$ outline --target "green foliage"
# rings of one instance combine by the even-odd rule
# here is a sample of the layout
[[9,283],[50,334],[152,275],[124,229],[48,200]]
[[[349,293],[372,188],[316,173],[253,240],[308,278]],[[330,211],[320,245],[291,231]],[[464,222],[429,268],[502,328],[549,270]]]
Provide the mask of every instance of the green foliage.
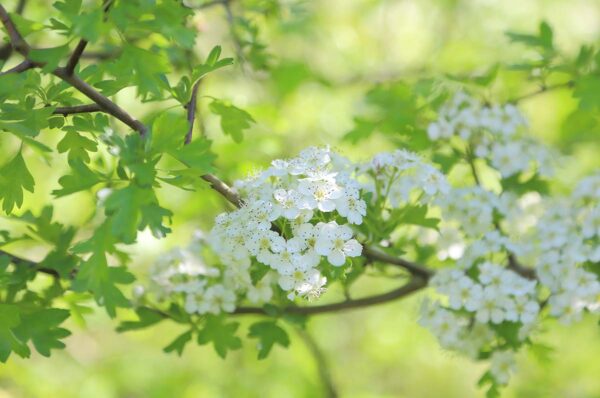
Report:
[[275,344],[281,345],[283,347],[288,347],[290,342],[288,335],[284,329],[277,325],[275,321],[263,321],[252,324],[250,327],[248,336],[254,338],[258,339],[257,347],[258,349],[258,359],[262,359],[266,358]]
[[29,357],[31,351],[26,343],[31,342],[37,351],[44,356],[50,356],[51,349],[60,349],[66,347],[61,340],[70,335],[69,330],[59,327],[69,316],[69,311],[55,308],[29,309],[13,304],[0,304],[0,362],[5,362],[12,352],[24,358]]
[[33,177],[27,167],[20,151],[11,161],[10,161],[0,168],[0,198],[2,201],[2,208],[6,214],[10,214],[15,206],[19,209],[23,203],[23,190],[33,192],[35,183]]
[[166,319],[160,312],[146,308],[142,307],[135,310],[138,317],[138,321],[125,321],[121,323],[117,328],[117,332],[123,332],[142,329],[156,324]]
[[202,345],[212,343],[215,350],[220,357],[225,358],[228,352],[229,351],[241,348],[241,340],[235,334],[239,326],[239,322],[227,322],[223,316],[207,315],[204,326],[198,333],[197,340],[198,344]]
[[89,291],[93,294],[98,304],[103,306],[111,317],[116,317],[116,307],[129,307],[130,303],[120,290],[117,287],[118,284],[131,284],[134,280],[133,275],[127,271],[125,267],[109,267],[107,257],[107,253],[115,252],[115,246],[116,240],[112,228],[112,220],[109,219],[99,227],[91,238],[76,245],[72,250],[77,254],[81,254],[92,253],[86,260],[82,260],[76,278],[73,282],[73,290],[82,292]]
[[177,337],[168,345],[163,349],[165,353],[177,352],[178,355],[181,356],[185,347],[193,338],[193,334],[191,330],[186,332],[185,332]]
[[72,163],[79,160],[85,163],[90,163],[90,157],[88,152],[97,152],[97,142],[91,139],[87,138],[75,131],[67,131],[64,137],[57,145],[57,151],[60,153],[68,152],[68,159],[70,163]]
[[210,110],[216,115],[220,116],[220,124],[223,131],[226,135],[230,135],[235,142],[241,142],[243,138],[243,131],[250,128],[251,124],[255,122],[251,115],[245,111],[226,102],[214,99],[210,105]]

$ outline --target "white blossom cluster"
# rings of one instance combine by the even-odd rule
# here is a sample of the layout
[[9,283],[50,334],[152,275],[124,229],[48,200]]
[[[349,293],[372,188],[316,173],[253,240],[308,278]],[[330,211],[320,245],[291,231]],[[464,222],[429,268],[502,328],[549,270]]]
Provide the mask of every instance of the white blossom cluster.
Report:
[[[580,319],[584,312],[600,312],[600,283],[598,279],[600,260],[600,174],[583,179],[570,196],[560,199],[545,197],[536,192],[518,195],[509,191],[490,191],[478,185],[473,187],[454,187],[434,201],[441,214],[440,229],[434,234],[423,234],[418,240],[435,248],[438,259],[451,266],[437,272],[430,282],[440,297],[424,305],[420,323],[432,331],[444,347],[461,352],[473,358],[490,357],[490,375],[500,384],[506,384],[515,365],[516,346],[526,343],[543,318],[549,316],[567,324]],[[524,172],[535,172],[539,177],[550,173],[549,152],[523,135],[526,121],[513,105],[488,106],[460,92],[454,98],[440,110],[439,119],[429,126],[428,133],[431,140],[464,140],[476,158],[483,158],[505,178]],[[514,330],[516,341],[509,342],[499,331],[504,327]]]
[[311,147],[301,152],[298,157],[288,160],[277,160],[272,162],[271,167],[250,178],[236,182],[234,186],[244,198],[245,205],[235,211],[219,215],[209,237],[212,248],[226,267],[231,269],[248,270],[253,261],[269,267],[274,273],[281,289],[289,293],[288,297],[292,300],[295,296],[315,297],[320,295],[327,280],[317,268],[324,258],[333,267],[345,266],[348,258],[360,256],[362,247],[355,238],[350,224],[361,224],[366,212],[366,203],[360,198],[360,185],[346,169],[347,162],[333,153],[327,148],[315,148]]
[[202,248],[207,245],[199,233],[187,248],[176,248],[160,256],[156,261],[151,272],[151,291],[161,301],[174,301],[181,300],[184,308],[188,313],[206,314],[207,313],[218,314],[222,312],[234,312],[238,297],[243,292],[251,303],[264,303],[271,299],[273,292],[269,282],[271,277],[267,276],[257,283],[253,284],[248,274],[244,274],[230,270],[207,265],[202,254]]
[[428,135],[431,140],[447,140],[455,136],[459,137],[470,145],[473,149],[474,155],[480,158],[488,158],[492,166],[500,172],[503,177],[507,177],[524,172],[531,171],[534,166],[540,175],[552,175],[552,153],[545,147],[541,145],[523,133],[528,123],[516,106],[511,104],[497,105],[487,105],[468,95],[463,92],[458,92],[453,98],[440,108],[438,120],[428,126]]
[[375,156],[372,161],[359,166],[358,171],[359,175],[365,175],[371,177],[364,185],[365,190],[372,193],[376,199],[380,196],[385,197],[391,208],[398,208],[402,204],[406,203],[416,195],[420,199],[430,200],[448,192],[450,187],[444,175],[432,165],[424,162],[417,154],[404,150],[397,150],[392,153],[381,153]]
[[535,258],[534,262],[539,280],[551,293],[548,302],[550,314],[564,323],[569,323],[579,320],[584,310],[600,313],[600,284],[597,274],[584,267],[584,265],[600,264],[600,194],[600,174],[583,179],[571,197],[566,200],[553,201],[545,210],[538,222],[530,232],[532,243],[530,247],[530,257]]
[[[426,305],[420,322],[437,336],[443,346],[476,358],[483,350],[492,351],[490,372],[498,383],[505,384],[514,366],[514,353],[494,330],[494,325],[510,324],[518,328],[517,340],[524,342],[536,328],[543,316],[548,315],[566,323],[580,319],[584,310],[600,313],[600,283],[597,275],[585,266],[600,263],[600,174],[583,179],[570,198],[558,199],[545,198],[534,192],[518,197],[510,192],[498,195],[480,188],[453,188],[448,195],[435,200],[441,211],[442,223],[437,239],[426,241],[435,245],[440,261],[452,260],[453,267],[438,271],[430,283],[441,296],[439,300]],[[511,268],[511,261],[517,261],[520,268],[525,264],[535,273],[535,279],[524,278]],[[482,338],[473,338],[473,330]]]

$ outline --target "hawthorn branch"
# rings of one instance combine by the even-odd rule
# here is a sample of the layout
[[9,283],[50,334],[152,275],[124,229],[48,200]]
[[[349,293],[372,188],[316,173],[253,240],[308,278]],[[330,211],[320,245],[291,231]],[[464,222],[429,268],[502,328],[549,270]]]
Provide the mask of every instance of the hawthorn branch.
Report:
[[10,69],[7,70],[3,72],[0,72],[0,76],[6,75],[12,73],[21,73],[25,71],[33,68],[37,66],[32,62],[28,60],[26,60]]
[[135,130],[139,132],[141,136],[145,136],[147,132],[146,125],[135,119],[128,113],[107,97],[103,95],[82,79],[75,75],[69,75],[67,70],[64,68],[57,68],[52,73],[75,88],[84,95],[93,101],[105,112],[113,116]]
[[320,378],[324,388],[325,397],[330,398],[336,398],[340,396],[333,382],[327,361],[323,352],[312,335],[302,328],[295,328],[298,334],[305,344],[315,360]]
[[88,41],[81,39],[78,43],[74,51],[69,59],[67,64],[65,68],[65,72],[69,75],[73,75],[75,69],[84,51],[88,44]]
[[[427,280],[419,277],[414,276],[407,284],[388,292],[357,299],[351,299],[335,303],[312,306],[307,306],[303,307],[293,306],[283,308],[281,312],[289,314],[312,315],[350,310],[360,308],[387,303],[410,295],[422,289],[427,286]],[[260,315],[268,315],[262,307],[239,307],[233,313],[237,315],[245,315],[249,314]]]
[[100,112],[105,112],[98,104],[94,103],[93,104],[79,105],[67,107],[57,107],[52,114],[56,114],[66,116],[73,114],[87,113]]
[[9,36],[11,46],[15,50],[25,56],[29,53],[30,49],[28,44],[21,35],[10,17],[4,6],[0,5],[0,20],[5,27]]
[[569,80],[569,81],[552,85],[543,85],[537,90],[523,95],[508,101],[513,103],[517,103],[522,101],[539,95],[551,91],[553,91],[564,88],[572,88],[576,85],[574,80]]
[[194,85],[192,89],[191,98],[189,102],[186,106],[187,112],[188,130],[185,137],[185,143],[186,145],[190,143],[192,139],[193,130],[197,108],[197,97],[201,81],[202,80],[198,80]]
[[364,244],[362,254],[368,259],[372,261],[377,261],[398,266],[408,270],[412,274],[420,277],[426,280],[430,279],[434,273],[433,271],[425,267],[402,258],[393,256],[378,250]]
[[45,267],[41,267],[35,262],[21,258],[21,257],[11,254],[3,250],[0,250],[0,256],[7,256],[9,259],[9,261],[16,265],[24,265],[33,269],[37,271],[51,276],[55,278],[60,278],[60,274],[56,270],[49,268]]
[[[6,60],[11,56],[13,49],[11,42],[9,42],[0,47],[0,60]],[[15,9],[15,14],[20,15],[23,13],[26,4],[26,0],[19,0],[19,1]]]
[[[525,267],[519,263],[515,255],[511,251],[507,251],[508,261],[508,268],[525,278],[532,280],[536,280],[537,278],[536,272],[534,268]],[[469,163],[471,171],[477,186],[481,187],[482,186],[480,177],[479,176],[474,162],[475,158],[473,152],[470,147],[467,151],[467,162]],[[494,221],[493,223],[494,227],[498,232],[503,233],[502,229],[498,222]]]

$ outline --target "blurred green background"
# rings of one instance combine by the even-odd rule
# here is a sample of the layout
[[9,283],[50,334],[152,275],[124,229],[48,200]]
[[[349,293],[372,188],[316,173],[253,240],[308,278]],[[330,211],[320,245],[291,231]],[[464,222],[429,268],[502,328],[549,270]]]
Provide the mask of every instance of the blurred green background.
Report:
[[[206,135],[214,140],[220,177],[230,181],[267,164],[272,158],[291,156],[307,145],[331,145],[358,160],[393,146],[377,135],[355,147],[341,139],[353,126],[352,118],[364,109],[363,95],[373,84],[390,80],[483,72],[497,62],[510,63],[529,57],[523,46],[510,44],[503,33],[508,30],[534,32],[542,19],[552,25],[557,43],[567,56],[574,56],[582,43],[597,43],[600,36],[600,0],[320,0],[299,2],[283,0],[280,14],[266,18],[247,10],[261,1],[233,2],[233,12],[244,13],[260,26],[260,37],[271,55],[272,75],[240,67],[211,75],[202,86],[202,94],[227,99],[250,112],[257,122],[241,145],[220,134],[216,121],[207,115],[203,122]],[[68,348],[47,359],[35,354],[28,361],[13,357],[0,368],[0,397],[322,397],[323,387],[314,358],[293,329],[288,329],[293,341],[288,351],[277,347],[267,360],[258,361],[251,341],[222,361],[210,347],[188,346],[181,359],[160,350],[182,331],[166,323],[145,331],[117,334],[114,323],[100,310],[81,324],[73,325],[74,334],[66,340]],[[430,333],[416,324],[419,304],[425,293],[404,301],[342,314],[317,316],[309,321],[308,329],[323,350],[336,387],[341,397],[481,397],[484,393],[475,386],[485,367],[441,349]],[[546,356],[523,352],[519,357],[519,371],[502,395],[508,397],[600,397],[600,335],[597,320],[589,318],[572,328],[549,323],[539,340],[555,349]],[[565,183],[600,166],[600,139],[579,142],[566,134],[565,119],[577,104],[566,90],[549,93],[524,102],[521,107],[530,119],[532,133],[571,156],[558,173]],[[207,188],[191,194],[166,187],[160,193],[165,207],[177,210],[172,235],[160,242],[143,232],[137,244],[126,249],[134,256],[134,270],[142,282],[154,257],[170,247],[187,244],[194,229],[210,229],[213,216],[227,207],[221,198]],[[223,44],[226,56],[235,54],[223,9],[214,7],[198,12],[191,23],[198,29],[197,52],[203,56],[216,44]],[[62,156],[48,162],[31,152],[26,159],[36,177],[36,194],[28,194],[25,209],[37,211],[49,203],[50,194],[68,165]],[[58,221],[80,225],[95,214],[93,193],[82,193],[52,201]],[[507,99],[536,89],[515,72],[502,72],[500,81],[490,92],[490,98]],[[125,90],[116,97],[121,105],[140,117],[173,104],[139,104],[131,91]],[[25,15],[32,20],[47,20],[52,0],[30,0]],[[356,292],[386,291],[394,281],[366,280]],[[0,226],[18,231],[24,226],[0,218]],[[26,248],[28,259],[41,258],[44,249]],[[38,37],[36,45],[61,42],[59,37]],[[41,138],[51,145],[61,138],[49,131]],[[342,296],[334,288],[322,300],[333,301]],[[1,139],[0,150],[9,150],[16,142]],[[240,318],[244,335],[250,319]],[[15,1],[2,0],[9,8]]]

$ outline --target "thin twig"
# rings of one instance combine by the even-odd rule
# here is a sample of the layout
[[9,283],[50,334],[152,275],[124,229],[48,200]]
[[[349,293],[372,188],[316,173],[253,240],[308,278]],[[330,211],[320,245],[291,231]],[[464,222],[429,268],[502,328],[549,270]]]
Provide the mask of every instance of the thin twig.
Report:
[[[283,313],[306,315],[313,315],[326,313],[337,312],[366,307],[390,302],[410,295],[422,289],[427,286],[427,281],[419,277],[415,277],[406,284],[398,288],[388,292],[357,299],[347,300],[336,303],[302,307],[292,306],[281,309]],[[234,314],[243,315],[249,314],[262,315],[268,315],[262,307],[240,307],[235,310]]]
[[98,112],[103,112],[103,110],[98,104],[94,103],[92,104],[80,105],[65,107],[57,107],[52,114],[56,114],[66,116],[73,114],[87,113]]
[[25,265],[32,268],[39,272],[52,276],[56,278],[60,278],[60,274],[56,270],[49,268],[45,267],[41,267],[35,262],[28,260],[22,258],[11,254],[0,249],[0,256],[7,256],[12,263],[16,265]]
[[328,398],[337,398],[339,395],[333,381],[326,357],[311,334],[301,328],[296,328],[296,331],[303,341],[314,359],[316,364],[320,379],[324,389],[324,396]]
[[[511,251],[507,250],[508,262],[508,268],[525,278],[532,280],[536,280],[537,278],[535,269],[527,267],[522,266],[518,261],[515,255]],[[471,148],[467,149],[467,160],[470,166],[472,174],[475,180],[477,186],[481,187],[482,185],[474,161],[475,157]],[[494,221],[493,224],[495,228],[498,232],[503,233],[502,229],[500,225],[497,221]]]
[[[11,55],[13,50],[11,41],[9,42],[0,47],[0,60],[7,60]],[[26,0],[19,0],[19,1],[15,9],[15,14],[20,15],[23,13],[26,4]]]
[[192,89],[191,98],[188,104],[186,105],[187,111],[188,130],[185,137],[185,144],[189,144],[191,142],[192,138],[194,124],[197,107],[197,97],[201,81],[202,80],[198,80],[194,85]]
[[390,255],[373,248],[366,245],[363,248],[363,255],[368,259],[374,261],[379,261],[384,263],[396,265],[400,267],[404,268],[410,272],[411,274],[419,276],[427,280],[433,276],[434,272],[427,268],[420,265],[401,258]]
[[10,69],[7,70],[3,72],[0,72],[0,76],[6,75],[12,73],[21,73],[25,71],[33,68],[37,66],[32,62],[28,60],[26,60]]
[[520,96],[508,101],[512,103],[517,103],[544,93],[555,90],[565,88],[571,88],[575,86],[575,81],[571,80],[566,82],[553,85],[543,85],[537,90]]
[[53,71],[53,74],[68,83],[97,104],[102,110],[118,119],[133,129],[139,132],[143,136],[147,134],[147,129],[145,125],[139,121],[135,119],[128,113],[107,97],[103,95],[86,82],[77,76],[68,74],[65,68],[58,68]]
[[81,39],[78,43],[74,51],[69,59],[67,64],[65,70],[68,75],[72,75],[84,51],[88,44],[88,40]]
[[29,45],[27,43],[23,38],[16,27],[5,8],[0,3],[0,20],[5,27],[9,36],[12,48],[25,56],[29,53],[30,49]]

